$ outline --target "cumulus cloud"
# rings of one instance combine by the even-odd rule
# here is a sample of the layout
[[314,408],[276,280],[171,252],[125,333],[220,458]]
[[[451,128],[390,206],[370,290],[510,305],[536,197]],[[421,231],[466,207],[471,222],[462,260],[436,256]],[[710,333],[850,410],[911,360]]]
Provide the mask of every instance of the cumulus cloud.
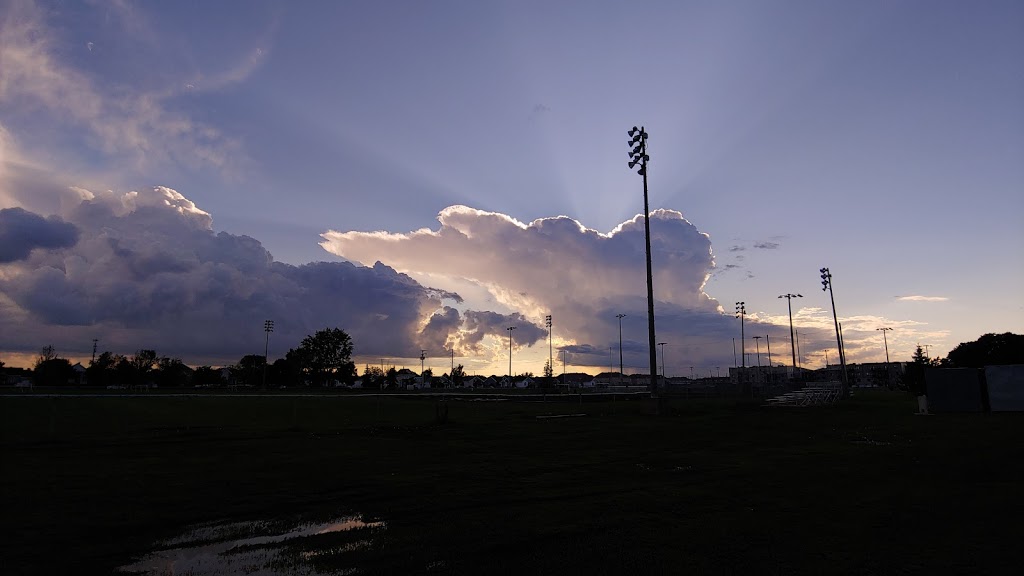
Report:
[[[357,354],[386,355],[417,350],[424,319],[447,302],[459,303],[459,295],[426,287],[380,262],[368,267],[345,262],[322,262],[296,266],[276,262],[256,238],[212,231],[212,217],[173,189],[160,187],[126,193],[79,191],[83,199],[68,215],[67,222],[43,219],[19,209],[3,210],[3,221],[31,222],[36,229],[64,232],[61,252],[38,250],[0,266],[0,350],[30,351],[50,343],[63,350],[85,350],[97,336],[103,348],[127,353],[143,346],[193,361],[231,362],[245,354],[259,353],[264,319],[276,320],[270,348],[281,353],[315,330],[337,325],[352,334]],[[69,242],[68,232],[77,229],[78,243]]]
[[[552,314],[555,334],[563,346],[592,346],[575,349],[577,354],[590,349],[594,366],[605,364],[604,352],[613,341],[618,346],[616,313],[626,313],[624,350],[632,367],[647,365],[646,318],[646,278],[643,216],[634,217],[605,234],[589,228],[566,216],[539,219],[527,224],[506,215],[453,205],[439,213],[440,227],[407,233],[330,231],[323,234],[322,246],[332,253],[360,263],[379,260],[413,276],[428,275],[438,286],[463,285],[469,281],[487,290],[492,299],[523,319],[504,318],[489,325],[500,334],[503,327],[531,322],[537,333],[516,332],[514,339],[543,338],[543,315]],[[702,338],[715,342],[717,356],[725,359],[731,336],[731,317],[723,315],[716,301],[702,291],[714,264],[710,239],[675,211],[658,209],[650,215],[658,335],[693,336],[699,324]]]

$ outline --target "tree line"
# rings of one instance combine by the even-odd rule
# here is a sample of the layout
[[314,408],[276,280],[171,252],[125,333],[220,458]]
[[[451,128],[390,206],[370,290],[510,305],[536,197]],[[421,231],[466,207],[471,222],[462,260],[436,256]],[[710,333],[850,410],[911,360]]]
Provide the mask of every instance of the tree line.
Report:
[[337,328],[326,328],[304,338],[296,348],[290,349],[283,357],[268,365],[263,355],[245,355],[237,363],[226,368],[226,380],[223,368],[217,369],[210,366],[189,367],[179,358],[158,355],[154,349],[140,349],[130,356],[104,351],[89,362],[81,379],[68,359],[59,356],[52,344],[42,348],[31,373],[34,385],[51,386],[74,384],[108,387],[133,387],[154,385],[158,387],[195,386],[218,386],[227,383],[244,386],[275,386],[305,384],[312,386],[323,386],[338,382],[349,384],[356,379],[356,370],[351,358],[353,347],[351,338],[344,330]]

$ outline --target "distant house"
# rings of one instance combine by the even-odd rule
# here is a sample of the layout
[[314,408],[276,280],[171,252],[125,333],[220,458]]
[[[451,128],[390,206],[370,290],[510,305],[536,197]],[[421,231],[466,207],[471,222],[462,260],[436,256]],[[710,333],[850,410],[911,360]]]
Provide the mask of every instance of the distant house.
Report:
[[475,375],[474,376],[464,379],[464,386],[475,388],[482,387],[486,385],[486,378],[481,376]]
[[71,367],[74,374],[72,378],[69,382],[69,384],[78,385],[82,385],[86,380],[85,376],[86,372],[86,368],[79,362],[77,362]]
[[535,382],[533,378],[527,376],[520,379],[514,379],[513,385],[515,388],[522,389],[528,388],[534,385]]

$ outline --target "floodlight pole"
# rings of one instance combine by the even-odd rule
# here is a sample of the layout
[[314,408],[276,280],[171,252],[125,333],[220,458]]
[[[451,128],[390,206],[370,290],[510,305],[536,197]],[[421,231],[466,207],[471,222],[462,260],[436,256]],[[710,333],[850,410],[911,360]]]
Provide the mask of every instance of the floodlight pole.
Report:
[[619,323],[619,344],[620,366],[620,386],[622,385],[623,381],[624,374],[623,369],[623,361],[622,338],[622,318],[627,315],[621,313],[616,315],[618,319]]
[[264,329],[266,334],[265,345],[265,350],[263,372],[263,388],[266,389],[266,377],[268,360],[269,340],[269,335],[274,329],[274,320],[266,320],[264,324]]
[[659,342],[657,345],[661,347],[662,364],[661,375],[664,381],[666,377],[665,368],[665,358],[664,354],[665,346],[668,342]]
[[792,359],[794,370],[797,368],[797,357],[793,323],[792,318],[792,311],[791,302],[792,298],[801,298],[802,294],[796,294],[788,293],[783,295],[778,296],[778,298],[786,298],[789,312],[789,320],[791,335],[791,343]]
[[648,312],[649,338],[650,382],[650,390],[652,395],[656,395],[658,390],[657,379],[657,359],[654,308],[649,212],[647,172],[647,164],[650,158],[647,154],[646,145],[648,135],[643,126],[638,129],[635,125],[628,133],[631,138],[627,145],[633,147],[630,153],[631,162],[629,163],[630,169],[639,164],[638,172],[643,178],[644,194],[645,238]]
[[829,268],[824,267],[820,269],[823,287],[823,290],[829,291],[832,306],[837,342],[837,346],[839,351],[841,370],[841,379],[843,387],[844,395],[848,395],[849,391],[848,379],[846,369],[845,355],[843,349],[842,339],[840,331],[840,326],[837,317],[834,300],[834,294],[832,290],[831,274]]
[[548,365],[549,371],[553,376],[553,360],[552,337],[552,315],[546,315],[545,319],[549,334],[549,363]]
[[511,326],[507,328],[509,335],[509,348],[510,352],[509,361],[509,378],[511,384],[512,374],[512,331],[517,328],[515,326]]
[[889,363],[889,356],[887,347],[887,343],[886,332],[894,330],[890,327],[876,328],[877,331],[882,331],[884,344],[885,346],[886,360],[887,368]]
[[882,331],[886,357],[886,383],[888,388],[890,382],[890,373],[889,356],[888,352],[887,343],[886,332],[894,330],[890,327],[875,328],[879,331]]

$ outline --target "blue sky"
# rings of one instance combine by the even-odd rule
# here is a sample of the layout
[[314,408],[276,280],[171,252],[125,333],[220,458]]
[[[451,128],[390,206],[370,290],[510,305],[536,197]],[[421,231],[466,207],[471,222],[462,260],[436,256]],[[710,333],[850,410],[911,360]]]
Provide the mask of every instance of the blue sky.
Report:
[[[891,325],[890,356],[908,358],[916,343],[930,344],[934,356],[987,332],[1023,331],[1024,159],[1024,8],[1018,2],[563,2],[349,2],[81,3],[12,1],[0,6],[0,205],[75,224],[82,234],[73,247],[40,241],[30,256],[0,264],[0,322],[5,323],[0,358],[19,358],[54,340],[65,355],[81,357],[95,338],[129,348],[141,337],[159,351],[217,363],[247,349],[210,342],[204,353],[166,335],[186,328],[172,324],[174,306],[227,310],[223,297],[257,316],[283,280],[297,293],[322,294],[325,309],[311,303],[281,341],[310,331],[319,319],[344,323],[368,357],[411,358],[426,341],[438,357],[454,346],[469,367],[498,373],[508,360],[503,321],[538,327],[552,313],[555,345],[569,349],[577,366],[606,366],[608,345],[618,346],[615,312],[623,311],[628,371],[643,370],[646,358],[642,245],[638,261],[629,228],[611,233],[642,210],[642,181],[627,168],[626,129],[643,123],[650,134],[650,208],[664,209],[661,284],[656,283],[669,374],[732,363],[733,302],[745,300],[754,329],[788,345],[786,307],[777,294],[801,292],[793,310],[812,356],[828,349],[831,310],[819,284],[818,267],[830,266],[851,360],[883,360],[878,327]],[[402,273],[422,292],[373,317],[405,318],[390,346],[360,311],[375,299],[372,281],[350,310],[327,312],[333,284],[300,265],[327,260],[322,275],[368,274],[393,286],[391,272]],[[85,277],[134,269],[123,281],[140,292],[139,308],[166,310],[149,324],[112,314],[56,311],[26,295],[60,276],[87,309],[117,292],[95,291]],[[211,279],[194,271],[239,264],[218,251],[245,235],[261,244],[245,257],[263,261],[262,248],[284,267],[256,272],[264,292],[208,291]],[[194,274],[170,297],[138,275],[139,264],[103,268],[122,253],[98,247],[115,229],[121,246],[147,247],[145,262]],[[185,218],[202,238],[193,244],[154,233],[162,228],[128,205],[167,212],[151,218]],[[529,329],[515,350],[524,370],[540,372],[547,346]],[[250,322],[260,341],[263,317],[219,318],[244,334]],[[106,205],[110,217],[83,216],[82,202]],[[594,235],[552,220],[534,221],[559,216],[574,219]],[[489,227],[468,242],[456,237],[472,227]],[[450,212],[447,225],[437,215],[454,204],[474,209]],[[84,277],[72,277],[69,261],[81,259]],[[579,278],[571,289],[558,276]]]

